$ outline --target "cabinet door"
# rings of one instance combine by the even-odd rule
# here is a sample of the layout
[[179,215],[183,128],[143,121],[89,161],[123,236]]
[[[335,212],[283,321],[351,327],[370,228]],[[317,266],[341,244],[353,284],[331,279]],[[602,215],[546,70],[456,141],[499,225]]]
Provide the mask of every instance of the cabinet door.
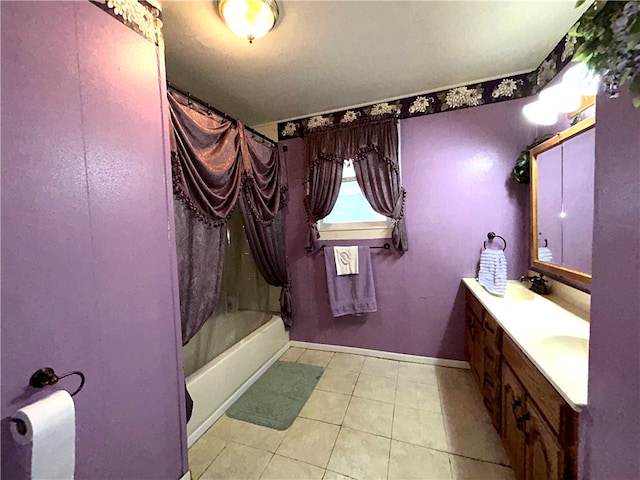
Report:
[[471,326],[472,337],[471,338],[472,345],[470,349],[470,364],[472,372],[481,390],[483,385],[484,377],[484,357],[483,353],[484,343],[484,338],[482,324],[471,309],[467,309],[467,319]]
[[563,479],[564,461],[564,453],[555,435],[547,424],[542,415],[531,401],[527,401],[527,410],[529,414],[529,419],[527,427],[528,441],[527,440],[525,467],[526,471],[525,476],[527,480],[559,480]]
[[502,423],[501,434],[506,451],[510,459],[516,478],[520,480],[525,478],[525,448],[526,444],[525,431],[525,398],[524,389],[507,364],[503,362],[502,373]]
[[464,346],[464,351],[465,357],[470,363],[473,357],[474,341],[474,324],[473,315],[469,307],[466,305],[465,312],[465,323]]

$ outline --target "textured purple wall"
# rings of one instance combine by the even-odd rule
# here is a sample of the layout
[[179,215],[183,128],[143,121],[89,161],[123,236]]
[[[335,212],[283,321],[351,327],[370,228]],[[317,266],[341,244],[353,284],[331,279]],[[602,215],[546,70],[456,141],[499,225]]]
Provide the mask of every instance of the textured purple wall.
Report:
[[562,265],[563,255],[562,230],[562,221],[559,215],[562,209],[562,147],[557,147],[542,153],[537,157],[538,188],[537,192],[538,234],[539,246],[547,245],[553,256],[553,263]]
[[[410,250],[402,256],[394,251],[372,250],[379,312],[361,317],[332,317],[329,308],[322,252],[312,257],[305,254],[306,217],[302,206],[304,167],[302,139],[295,139],[280,143],[288,146],[287,161],[289,170],[290,198],[287,222],[287,250],[293,283],[294,321],[290,336],[294,340],[350,346],[449,359],[463,359],[463,314],[464,302],[461,278],[476,275],[480,251],[487,232],[494,231],[508,240],[509,278],[516,278],[525,273],[529,264],[529,213],[528,188],[508,179],[519,151],[530,142],[535,132],[522,116],[521,108],[528,100],[515,100],[503,103],[405,120],[401,121],[402,172],[407,194],[406,213]],[[385,240],[335,242],[340,244],[379,245]]]
[[60,388],[73,389],[77,383],[71,378],[37,393],[27,385],[30,374],[42,366],[52,366],[60,373],[78,369],[86,373],[86,385],[75,399],[77,428],[76,477],[91,479],[178,479],[186,470],[184,406],[175,259],[166,118],[163,102],[164,67],[156,48],[89,2],[2,2],[2,383],[2,478],[28,478],[29,448],[16,446],[8,434],[8,418],[20,408]]
[[563,143],[563,209],[567,215],[562,222],[563,259],[562,264],[566,267],[583,272],[592,273],[592,241],[594,206],[594,176],[595,154],[595,129],[591,129]]
[[640,478],[640,415],[637,410],[640,403],[640,110],[633,107],[628,92],[623,92],[619,99],[610,99],[602,95],[597,98],[597,110],[595,184],[595,216],[593,242],[593,280],[592,285],[589,390],[588,409],[581,428],[581,478],[603,479],[608,478],[625,479]]

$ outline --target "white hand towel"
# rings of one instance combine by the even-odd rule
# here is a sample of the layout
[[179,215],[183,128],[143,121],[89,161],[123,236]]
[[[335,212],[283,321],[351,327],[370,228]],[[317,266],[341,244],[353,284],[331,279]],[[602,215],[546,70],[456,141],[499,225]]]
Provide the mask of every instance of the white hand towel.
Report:
[[334,246],[334,252],[335,262],[337,275],[359,274],[358,246]]
[[484,249],[480,258],[480,267],[478,277],[478,282],[490,293],[502,296],[506,293],[507,281],[507,260],[502,250],[490,250]]
[[546,262],[550,262],[553,260],[553,256],[551,250],[547,247],[539,247],[538,250],[538,260]]

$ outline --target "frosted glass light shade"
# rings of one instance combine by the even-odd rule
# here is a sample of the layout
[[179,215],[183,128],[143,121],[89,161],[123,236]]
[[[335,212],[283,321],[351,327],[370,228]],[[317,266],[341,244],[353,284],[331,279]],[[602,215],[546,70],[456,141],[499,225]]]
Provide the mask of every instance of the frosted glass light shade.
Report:
[[547,108],[562,113],[567,113],[576,111],[581,106],[581,98],[576,89],[572,88],[564,83],[543,89],[539,96],[540,102],[546,104]]
[[277,20],[279,11],[275,0],[221,0],[219,3],[219,13],[229,28],[240,37],[247,38],[251,44],[254,39],[260,38],[266,35],[273,27]]
[[551,108],[541,101],[535,101],[524,106],[522,110],[526,118],[531,122],[542,125],[554,125],[557,121],[557,111]]
[[562,83],[569,86],[583,96],[592,96],[597,95],[600,81],[600,76],[596,75],[583,63],[578,63],[570,68],[563,76]]

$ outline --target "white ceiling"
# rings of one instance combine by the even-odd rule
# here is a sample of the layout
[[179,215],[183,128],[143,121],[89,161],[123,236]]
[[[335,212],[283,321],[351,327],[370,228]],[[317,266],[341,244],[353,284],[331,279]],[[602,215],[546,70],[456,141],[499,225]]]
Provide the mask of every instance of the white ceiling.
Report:
[[231,32],[218,16],[216,1],[166,1],[162,2],[168,80],[248,125],[255,125],[404,96],[534,70],[587,7],[574,9],[575,0],[563,1],[521,1],[279,1],[280,17],[274,30],[251,45]]

